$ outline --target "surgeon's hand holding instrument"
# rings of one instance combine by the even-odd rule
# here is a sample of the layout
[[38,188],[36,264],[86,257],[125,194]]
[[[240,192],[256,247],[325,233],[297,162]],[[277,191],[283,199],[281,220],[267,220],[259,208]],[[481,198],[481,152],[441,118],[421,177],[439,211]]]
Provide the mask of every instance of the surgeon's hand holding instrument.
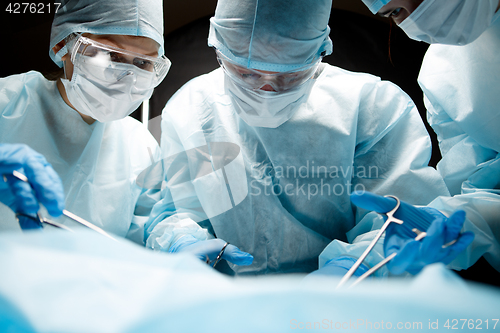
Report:
[[[351,200],[356,206],[383,214],[394,214],[401,220],[405,221],[404,225],[394,225],[387,226],[384,247],[389,270],[394,274],[400,274],[406,271],[412,274],[417,274],[425,266],[432,263],[440,262],[447,264],[457,257],[473,240],[474,235],[471,231],[460,233],[465,220],[465,212],[457,211],[448,218],[440,212],[435,209],[427,207],[416,207],[389,196],[385,197],[366,192],[356,192],[351,195]],[[396,199],[396,207],[394,207],[394,199]]]
[[368,255],[389,225],[391,223],[403,224],[403,221],[394,217],[394,214],[398,209],[400,205],[400,202],[398,198],[393,196],[389,196],[396,200],[396,205],[393,209],[386,213],[387,217],[386,221],[375,237],[360,257],[344,276],[339,283],[337,287],[338,288],[345,284],[346,281],[353,275],[356,270],[362,263],[366,257]]
[[[48,224],[61,229],[70,230],[69,228],[61,224],[42,218],[40,214],[36,212],[36,217],[31,216],[31,214],[28,214],[16,212],[16,216],[21,225],[27,226],[27,229],[41,228],[44,224]],[[62,215],[66,216],[74,221],[87,227],[115,241],[117,240],[104,230],[80,217],[66,210],[62,210]],[[3,177],[5,182],[10,176],[18,180],[26,183],[31,184],[26,176],[19,172],[14,170],[11,175],[4,174]]]
[[190,253],[214,267],[222,258],[236,265],[244,266],[249,265],[253,262],[253,256],[248,253],[242,251],[237,247],[221,239],[199,240],[191,235],[185,235],[178,239],[169,249],[169,253],[176,253],[181,252],[186,253]]
[[[61,215],[64,207],[64,194],[62,183],[59,177],[50,164],[46,161],[45,157],[24,144],[0,144],[0,175],[3,175],[3,183],[0,177],[0,201],[16,212],[20,212],[28,214],[36,214],[39,209],[39,203],[43,204],[51,216],[57,217]],[[15,172],[24,176],[18,171],[22,170],[30,179],[29,184],[24,181],[20,182],[18,178],[10,176]]]
[[[363,274],[354,282],[348,287],[351,288],[355,286],[361,282],[376,271],[385,265],[389,262],[399,253],[395,252],[394,252],[388,256],[383,260],[367,271]],[[417,235],[414,239],[415,241],[419,241],[425,237],[426,237],[427,233],[419,230],[413,227],[412,231]],[[443,249],[448,247],[456,243],[456,239],[453,240],[443,245],[442,246]]]
[[[349,286],[349,288],[353,287],[361,282],[376,271],[385,265],[393,259],[397,254],[397,252],[393,252],[393,253],[389,255],[383,260],[367,271],[363,274],[353,283]],[[422,239],[426,236],[426,232],[422,232],[415,228],[411,229],[417,236],[413,240],[418,241]],[[454,243],[455,241],[451,242]]]

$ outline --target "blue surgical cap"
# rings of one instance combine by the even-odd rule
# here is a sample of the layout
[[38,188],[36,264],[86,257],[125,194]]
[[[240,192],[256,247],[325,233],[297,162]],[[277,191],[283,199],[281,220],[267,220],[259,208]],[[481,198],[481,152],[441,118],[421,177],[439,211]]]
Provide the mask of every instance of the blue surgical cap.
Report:
[[162,0],[61,0],[62,3],[54,17],[51,34],[49,54],[53,61],[60,67],[62,67],[61,57],[65,55],[67,51],[65,47],[56,54],[52,51],[53,47],[71,34],[76,32],[98,34],[141,36],[150,38],[156,41],[160,46],[159,51],[159,55],[163,55],[164,51],[163,28],[163,17]]
[[296,69],[312,63],[324,56],[332,53],[332,42],[329,37],[330,30],[328,23],[332,4],[332,0],[218,0],[215,16],[211,18],[210,30],[208,44],[215,48],[231,61],[241,66],[261,70],[282,72]]
[[392,0],[362,0],[372,13],[375,14],[384,6],[390,2]]

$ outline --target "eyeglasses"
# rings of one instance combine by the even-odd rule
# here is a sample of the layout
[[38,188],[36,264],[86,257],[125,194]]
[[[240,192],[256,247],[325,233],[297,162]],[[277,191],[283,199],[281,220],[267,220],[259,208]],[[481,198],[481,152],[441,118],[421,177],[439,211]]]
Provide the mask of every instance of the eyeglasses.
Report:
[[297,87],[303,84],[314,76],[321,62],[321,58],[312,64],[303,67],[292,71],[284,72],[266,72],[242,67],[233,63],[229,60],[220,52],[216,50],[219,63],[227,75],[237,83],[248,89],[257,90],[262,88],[267,85],[270,85],[275,91],[280,92],[286,91]]
[[117,82],[124,77],[133,74],[136,76],[135,86],[140,89],[150,89],[155,87],[160,84],[167,74],[170,68],[171,64],[170,60],[164,56],[158,57],[152,57],[118,48],[97,42],[91,39],[79,35],[68,41],[68,49],[70,53],[72,63],[80,68],[85,74],[93,76],[105,82],[112,83]]

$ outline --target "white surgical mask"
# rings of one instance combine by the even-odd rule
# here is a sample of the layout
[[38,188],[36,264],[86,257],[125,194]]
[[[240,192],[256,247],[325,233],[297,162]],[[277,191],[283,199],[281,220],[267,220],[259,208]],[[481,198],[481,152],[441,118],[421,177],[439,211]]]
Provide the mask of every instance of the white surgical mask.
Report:
[[411,38],[418,41],[423,41],[431,44],[436,43],[454,45],[465,45],[470,43],[477,39],[491,24],[498,4],[498,0],[424,0],[411,15],[406,18],[399,26]]
[[[110,83],[97,76],[92,76],[87,73],[78,66],[74,67],[73,74],[71,81],[66,79],[61,79],[64,86],[69,102],[81,113],[87,115],[100,122],[108,122],[125,118],[138,108],[143,101],[151,97],[154,89],[141,90],[137,88],[135,83],[137,79],[136,74],[132,71],[128,71],[128,67],[134,67],[133,65],[127,64],[120,64],[123,68],[123,78],[116,82]],[[98,69],[103,72],[99,74],[105,75],[105,70]]]
[[313,78],[309,80],[295,89],[283,92],[277,92],[258,90],[254,91],[243,87],[234,83],[225,73],[225,91],[231,98],[237,113],[247,124],[251,126],[273,128],[277,128],[291,118],[305,100],[309,93],[315,81]]

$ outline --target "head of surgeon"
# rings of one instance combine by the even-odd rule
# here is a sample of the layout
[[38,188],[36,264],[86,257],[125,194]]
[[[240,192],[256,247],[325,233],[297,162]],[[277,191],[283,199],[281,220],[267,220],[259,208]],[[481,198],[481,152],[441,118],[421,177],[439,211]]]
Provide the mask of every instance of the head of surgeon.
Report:
[[290,118],[304,100],[313,85],[313,78],[319,67],[322,58],[332,52],[332,43],[329,37],[330,30],[328,23],[332,0],[218,0],[215,16],[211,18],[208,44],[216,49],[219,61],[225,73],[225,92],[231,96],[236,111],[248,125],[274,128],[279,126]]
[[393,19],[396,24],[411,38],[418,41],[423,41],[431,44],[436,43],[454,45],[465,45],[474,41],[491,25],[500,6],[500,0],[362,0],[374,14],[376,13]]
[[52,27],[50,45],[50,56],[57,65],[64,68],[64,77],[58,80],[57,85],[62,97],[67,104],[78,112],[87,123],[92,123],[96,120],[102,122],[107,122],[124,118],[134,111],[141,103],[152,95],[153,90],[165,77],[170,67],[170,62],[163,54],[163,13],[161,0],[64,0],[55,15]]

